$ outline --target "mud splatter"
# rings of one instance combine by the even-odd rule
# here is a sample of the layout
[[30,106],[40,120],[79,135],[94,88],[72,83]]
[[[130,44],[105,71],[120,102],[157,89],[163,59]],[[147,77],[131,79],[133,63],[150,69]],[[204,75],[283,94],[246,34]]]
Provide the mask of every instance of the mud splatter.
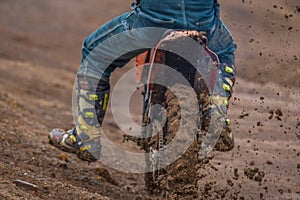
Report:
[[265,172],[261,171],[257,168],[252,168],[254,169],[249,168],[245,168],[244,171],[244,173],[249,179],[260,182],[262,181],[265,175]]

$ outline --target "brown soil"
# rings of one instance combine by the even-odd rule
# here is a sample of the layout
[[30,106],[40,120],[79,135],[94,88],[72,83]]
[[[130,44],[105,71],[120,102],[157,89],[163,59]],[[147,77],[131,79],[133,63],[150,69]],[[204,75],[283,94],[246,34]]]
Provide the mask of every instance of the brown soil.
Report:
[[[71,96],[75,72],[79,66],[81,42],[85,36],[109,19],[129,9],[129,2],[101,0],[88,1],[34,0],[1,0],[0,5],[0,158],[0,199],[159,199],[159,197],[148,195],[145,189],[143,175],[115,171],[104,166],[99,162],[89,164],[81,161],[74,155],[63,153],[48,144],[47,134],[54,127],[68,128],[72,127]],[[238,44],[237,61],[238,77],[229,115],[231,119],[236,143],[235,149],[229,153],[211,152],[209,163],[199,170],[198,199],[300,199],[300,157],[299,83],[299,43],[300,17],[298,0],[256,1],[222,1],[223,6],[222,13]],[[121,144],[122,134],[115,124],[109,112],[104,125],[110,134],[109,138],[128,149],[136,149],[131,143]],[[114,73],[114,82],[125,71],[129,69],[130,65]]]

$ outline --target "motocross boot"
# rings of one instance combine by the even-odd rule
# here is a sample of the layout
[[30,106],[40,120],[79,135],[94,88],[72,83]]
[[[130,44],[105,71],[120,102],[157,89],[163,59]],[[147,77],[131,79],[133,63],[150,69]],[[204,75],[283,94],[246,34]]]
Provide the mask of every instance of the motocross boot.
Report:
[[[204,102],[202,114],[203,114],[202,129],[208,131],[209,126],[213,123],[218,124],[223,130],[219,131],[220,135],[216,134],[218,138],[217,142],[214,145],[214,149],[218,151],[231,151],[234,147],[234,139],[231,131],[230,124],[230,120],[226,117],[229,104],[229,100],[232,94],[232,88],[234,84],[235,80],[235,69],[234,65],[227,65],[226,63],[222,63],[220,66],[219,72],[217,76],[217,80],[216,85],[214,89],[211,94],[206,96]],[[218,120],[213,122],[211,120],[213,118]],[[209,134],[214,134],[213,132]]]
[[110,85],[109,84],[109,80],[104,78],[100,79],[100,81],[93,79],[82,78],[78,78],[75,90],[76,94],[78,111],[77,116],[75,120],[75,127],[68,131],[60,129],[54,129],[50,132],[49,136],[49,143],[58,148],[64,151],[77,154],[80,159],[91,162],[98,160],[100,157],[101,146],[100,141],[101,131],[102,133],[101,125],[104,117],[108,102]]

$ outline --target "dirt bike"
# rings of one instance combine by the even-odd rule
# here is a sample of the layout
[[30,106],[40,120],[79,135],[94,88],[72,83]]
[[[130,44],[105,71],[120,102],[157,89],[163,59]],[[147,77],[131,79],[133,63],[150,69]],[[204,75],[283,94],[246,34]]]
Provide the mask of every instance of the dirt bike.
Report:
[[[203,144],[204,130],[203,123],[201,118],[204,99],[208,94],[210,89],[214,87],[219,61],[217,56],[206,46],[207,40],[203,32],[191,31],[169,31],[162,39],[155,48],[148,51],[138,56],[136,60],[137,82],[144,84],[143,103],[142,133],[140,138],[129,136],[125,136],[125,140],[130,140],[136,142],[146,153],[145,159],[148,170],[145,174],[145,181],[147,189],[152,193],[175,199],[181,196],[193,198],[197,198],[197,170],[203,161],[199,156]],[[191,42],[198,43],[194,47],[190,47],[187,43]],[[184,45],[191,49],[182,48]]]

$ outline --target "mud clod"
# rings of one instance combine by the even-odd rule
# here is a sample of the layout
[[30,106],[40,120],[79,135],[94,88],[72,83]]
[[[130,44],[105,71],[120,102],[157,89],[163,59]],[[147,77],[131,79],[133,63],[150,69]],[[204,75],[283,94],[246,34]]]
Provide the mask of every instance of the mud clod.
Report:
[[233,185],[234,187],[234,184],[232,180],[228,179],[227,182],[228,185],[232,187]]
[[238,170],[237,168],[234,168],[234,178],[236,181],[239,177]]
[[249,116],[249,113],[241,113],[239,117],[241,119],[242,119]]
[[274,111],[272,110],[268,112],[271,114],[268,118],[271,120],[272,119],[274,115]]
[[280,109],[276,109],[278,110],[273,111],[275,110],[270,110],[269,113],[271,114],[268,118],[271,120],[273,117],[279,121],[282,121],[283,113]]
[[271,165],[273,165],[273,162],[268,160],[266,163],[266,164]]
[[260,182],[262,181],[265,175],[265,172],[261,171],[257,168],[252,169],[250,168],[246,168],[245,170],[244,168],[244,173],[249,179]]
[[257,127],[262,126],[264,125],[259,121],[257,123]]
[[283,112],[279,109],[278,108],[275,112],[276,115],[281,117],[282,115],[283,117]]

